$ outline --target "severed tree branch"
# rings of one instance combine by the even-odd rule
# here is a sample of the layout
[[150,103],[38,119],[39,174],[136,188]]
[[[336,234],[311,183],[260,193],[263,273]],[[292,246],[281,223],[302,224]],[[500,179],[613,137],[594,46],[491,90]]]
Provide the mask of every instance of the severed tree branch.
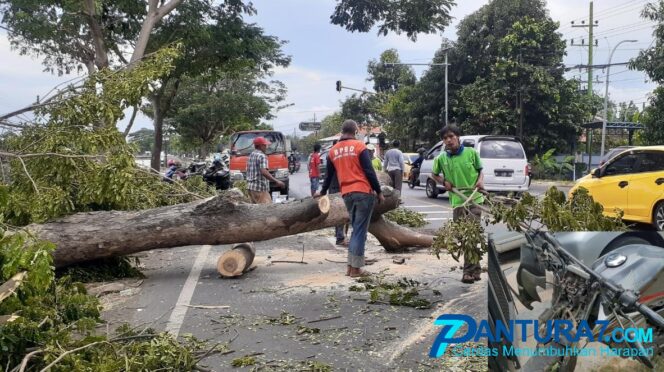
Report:
[[54,156],[68,158],[90,158],[103,159],[104,157],[100,155],[71,155],[55,153],[48,152],[44,153],[24,154],[19,154],[4,152],[0,152],[0,156],[7,156],[5,157],[21,158],[40,157],[47,156]]
[[45,351],[40,349],[31,352],[26,355],[25,356],[22,361],[19,370],[18,368],[18,372],[24,372],[26,369],[27,368],[29,359],[33,356],[37,354],[42,353]]
[[23,129],[26,127],[26,124],[18,124],[7,122],[9,121],[0,120],[0,126]]
[[100,342],[95,342],[67,351],[62,354],[47,366],[40,370],[40,372],[46,372],[66,356],[68,355],[87,348],[103,343],[109,343],[106,341],[98,341]]
[[133,125],[135,119],[137,115],[139,105],[138,104],[133,107],[133,111],[129,122],[123,134],[125,138],[127,137]]

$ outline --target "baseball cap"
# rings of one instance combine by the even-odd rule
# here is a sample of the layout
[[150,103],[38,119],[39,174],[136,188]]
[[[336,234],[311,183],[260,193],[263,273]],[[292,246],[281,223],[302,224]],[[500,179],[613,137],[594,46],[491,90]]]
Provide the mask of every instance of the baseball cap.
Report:
[[372,144],[368,144],[366,147],[367,149],[371,151],[375,151],[375,146]]
[[263,137],[257,137],[253,140],[253,144],[256,146],[257,145],[269,145],[271,144],[268,140]]

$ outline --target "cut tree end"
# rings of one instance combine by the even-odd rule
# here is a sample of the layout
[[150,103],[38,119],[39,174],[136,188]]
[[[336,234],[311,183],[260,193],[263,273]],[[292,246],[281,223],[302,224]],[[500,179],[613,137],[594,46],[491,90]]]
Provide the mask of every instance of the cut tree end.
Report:
[[222,277],[235,277],[240,276],[247,271],[253,262],[255,255],[255,249],[252,243],[242,243],[234,245],[232,249],[222,254],[219,258],[217,264],[217,270]]
[[330,200],[328,196],[324,195],[319,198],[318,203],[319,210],[320,210],[322,214],[326,215],[329,213],[331,206]]

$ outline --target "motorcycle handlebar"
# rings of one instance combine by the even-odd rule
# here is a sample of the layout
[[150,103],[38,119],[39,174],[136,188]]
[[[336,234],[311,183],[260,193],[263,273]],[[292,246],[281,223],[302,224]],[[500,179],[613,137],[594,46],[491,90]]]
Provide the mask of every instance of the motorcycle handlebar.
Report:
[[637,302],[635,305],[638,311],[647,318],[659,328],[664,330],[664,319],[656,312],[649,307],[643,304]]

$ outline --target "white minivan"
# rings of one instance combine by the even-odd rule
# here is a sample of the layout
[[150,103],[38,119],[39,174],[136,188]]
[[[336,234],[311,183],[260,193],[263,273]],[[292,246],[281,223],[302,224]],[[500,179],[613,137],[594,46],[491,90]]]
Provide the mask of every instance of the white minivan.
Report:
[[[469,136],[461,136],[460,141],[466,147],[474,147],[479,154],[483,166],[484,186],[487,191],[494,192],[514,192],[519,193],[528,191],[530,183],[529,164],[523,147],[517,137],[492,135],[473,135]],[[422,164],[419,179],[421,184],[425,185],[427,197],[434,198],[446,191],[443,185],[438,185],[435,180],[431,177],[433,161],[436,157],[444,153],[444,143],[440,141],[428,151]]]

